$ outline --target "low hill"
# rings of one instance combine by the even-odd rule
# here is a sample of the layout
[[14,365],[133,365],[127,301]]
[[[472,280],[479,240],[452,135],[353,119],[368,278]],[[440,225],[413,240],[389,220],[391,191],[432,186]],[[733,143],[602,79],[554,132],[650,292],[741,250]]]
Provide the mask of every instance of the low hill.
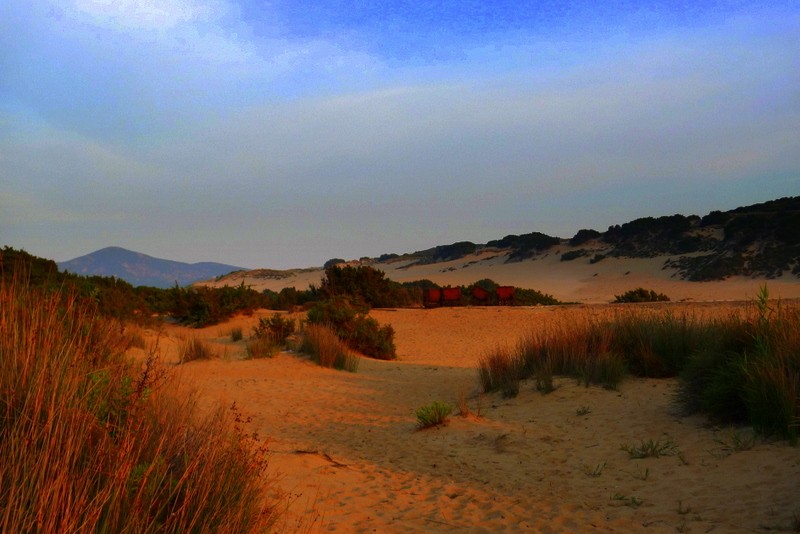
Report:
[[164,288],[177,284],[182,286],[244,269],[240,267],[212,262],[186,263],[157,258],[118,247],[107,247],[94,252],[71,260],[58,263],[59,269],[81,275],[115,276],[135,286],[148,286]]
[[[386,272],[388,278],[400,282],[427,279],[441,285],[462,285],[488,278],[500,283],[535,289],[551,294],[559,300],[591,303],[608,302],[627,290],[643,287],[665,293],[674,300],[741,300],[755,296],[760,285],[766,282],[774,295],[789,298],[800,298],[800,197],[791,197],[739,208],[725,212],[714,211],[702,217],[678,215],[643,218],[610,227],[604,232],[584,228],[568,239],[550,236],[537,232],[509,236],[483,244],[465,241],[405,254],[385,254],[377,258],[349,262],[371,265]],[[282,271],[261,270],[237,272],[202,284],[216,286],[244,284],[258,290],[269,289],[276,291],[289,287],[304,289],[310,284],[318,285],[324,273],[322,268]]]
[[675,214],[668,216],[640,218],[620,225],[612,225],[604,232],[588,229],[581,230],[569,240],[536,232],[509,236],[483,244],[464,241],[403,255],[389,254],[380,257],[379,261],[402,259],[412,261],[418,265],[456,260],[487,249],[494,249],[506,253],[506,262],[524,261],[565,245],[574,247],[561,259],[565,261],[580,260],[596,263],[610,257],[621,258],[652,258],[670,255],[667,267],[676,271],[680,278],[693,281],[722,280],[732,276],[745,276],[772,279],[780,277],[786,272],[800,280],[800,197],[787,197],[767,202],[738,208],[726,212],[714,211],[704,216]]

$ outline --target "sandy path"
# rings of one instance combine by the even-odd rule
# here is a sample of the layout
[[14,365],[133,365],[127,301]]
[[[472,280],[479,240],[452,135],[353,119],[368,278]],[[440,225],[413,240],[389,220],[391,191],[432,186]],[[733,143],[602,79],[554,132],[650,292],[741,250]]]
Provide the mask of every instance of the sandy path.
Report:
[[[789,528],[793,514],[800,514],[800,450],[779,442],[758,442],[751,450],[729,453],[720,442],[732,443],[732,430],[708,427],[702,417],[680,418],[673,413],[675,381],[628,379],[617,392],[583,387],[568,379],[557,379],[557,391],[543,396],[525,383],[518,398],[508,400],[496,395],[477,395],[476,357],[498,344],[513,342],[527,329],[553,321],[571,321],[597,308],[464,308],[429,310],[374,310],[374,317],[395,327],[399,361],[385,362],[363,359],[356,374],[323,369],[296,355],[282,354],[267,360],[239,360],[244,347],[225,338],[231,325],[253,325],[257,316],[195,332],[218,344],[229,359],[195,362],[177,367],[186,382],[199,387],[208,401],[236,402],[252,419],[253,428],[270,440],[272,472],[280,477],[277,487],[290,503],[283,528],[326,532],[581,532],[746,532]],[[415,409],[436,399],[455,405],[461,393],[467,394],[471,417],[453,416],[448,426],[422,431],[415,430]],[[631,461],[619,445],[636,445],[646,439],[675,441],[681,455]],[[176,334],[168,328],[166,339]]]

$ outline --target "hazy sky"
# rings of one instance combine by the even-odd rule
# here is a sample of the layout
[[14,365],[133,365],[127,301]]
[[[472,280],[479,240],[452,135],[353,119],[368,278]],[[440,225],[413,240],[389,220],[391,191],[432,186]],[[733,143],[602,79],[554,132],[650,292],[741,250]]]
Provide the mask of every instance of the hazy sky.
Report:
[[282,268],[320,265],[331,257],[349,258],[412,251],[462,240],[479,242],[534,231],[568,238],[581,228],[603,229],[644,215],[699,214],[800,194],[800,1],[493,1],[113,0],[3,0],[0,4],[0,243],[63,261],[112,244],[177,261],[218,261],[242,266]]

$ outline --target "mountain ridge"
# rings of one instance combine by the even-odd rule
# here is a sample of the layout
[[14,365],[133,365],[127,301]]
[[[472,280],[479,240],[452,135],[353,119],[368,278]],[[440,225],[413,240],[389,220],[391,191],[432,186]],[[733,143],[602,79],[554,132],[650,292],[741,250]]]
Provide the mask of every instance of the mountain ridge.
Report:
[[185,263],[156,257],[116,246],[108,246],[88,254],[57,263],[59,269],[83,276],[114,276],[130,283],[135,286],[150,286],[164,288],[177,284],[183,286],[199,281],[247,269],[236,266],[214,262]]

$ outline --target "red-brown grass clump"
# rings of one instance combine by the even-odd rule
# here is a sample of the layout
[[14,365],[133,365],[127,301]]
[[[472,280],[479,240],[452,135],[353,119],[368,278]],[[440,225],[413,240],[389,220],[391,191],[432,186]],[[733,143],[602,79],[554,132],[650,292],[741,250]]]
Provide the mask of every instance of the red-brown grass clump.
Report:
[[324,367],[356,372],[360,359],[358,355],[353,353],[331,328],[317,324],[306,324],[303,331],[299,351],[309,355],[313,361]]
[[72,294],[37,290],[17,281],[0,283],[0,459],[0,532],[177,532],[208,531],[262,532],[273,518],[264,498],[266,451],[255,436],[247,435],[237,411],[223,408],[202,414],[197,408],[195,395],[180,393],[152,354],[145,363],[135,364],[124,357],[125,340],[120,325],[100,318]]

